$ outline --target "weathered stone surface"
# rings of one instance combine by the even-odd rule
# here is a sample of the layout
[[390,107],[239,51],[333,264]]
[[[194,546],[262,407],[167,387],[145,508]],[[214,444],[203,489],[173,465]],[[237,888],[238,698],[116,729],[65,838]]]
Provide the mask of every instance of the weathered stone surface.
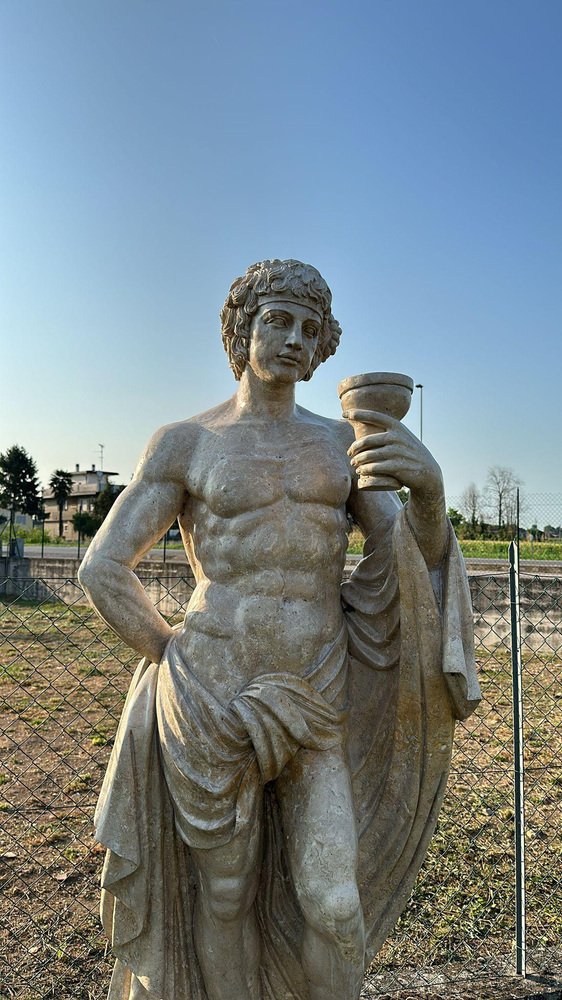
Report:
[[[396,418],[379,412],[365,422],[384,429],[355,440],[349,422],[329,420],[295,405],[295,386],[336,350],[341,331],[331,312],[331,292],[316,270],[295,261],[265,261],[234,282],[222,312],[223,340],[239,386],[233,398],[209,411],[156,432],[133,479],[90,546],[79,575],[98,613],[143,657],[131,686],[96,813],[97,836],[108,849],[102,880],[102,919],[117,958],[110,1000],[357,1000],[365,968],[404,907],[434,827],[447,780],[454,720],[472,711],[479,697],[473,659],[470,603],[464,565],[446,519],[441,471],[429,452]],[[196,583],[182,626],[173,631],[151,602],[134,572],[141,558],[177,516]],[[340,590],[350,515],[366,537],[364,557]],[[406,511],[393,493],[359,491],[357,476],[388,475],[411,490]]]

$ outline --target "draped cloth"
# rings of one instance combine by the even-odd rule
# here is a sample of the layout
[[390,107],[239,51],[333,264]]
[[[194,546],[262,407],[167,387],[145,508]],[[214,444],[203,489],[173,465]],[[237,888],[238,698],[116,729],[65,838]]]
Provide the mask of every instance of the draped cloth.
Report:
[[358,883],[366,922],[368,960],[376,954],[405,905],[437,821],[448,775],[455,718],[466,718],[480,698],[474,663],[470,598],[463,560],[451,529],[447,556],[439,574],[432,580],[403,512],[381,524],[367,540],[362,560],[342,590],[345,626],[301,678],[282,672],[255,677],[226,707],[217,701],[185,663],[172,638],[160,666],[142,660],[131,683],[96,812],[96,836],[108,848],[102,876],[101,919],[117,959],[107,1000],[208,1000],[194,948],[193,911],[196,889],[189,847],[205,848],[227,843],[254,817],[259,801],[264,801],[264,856],[255,910],[262,940],[262,1000],[309,1000],[300,960],[303,920],[288,871],[274,781],[301,746],[320,751],[342,744],[349,760],[359,839]]

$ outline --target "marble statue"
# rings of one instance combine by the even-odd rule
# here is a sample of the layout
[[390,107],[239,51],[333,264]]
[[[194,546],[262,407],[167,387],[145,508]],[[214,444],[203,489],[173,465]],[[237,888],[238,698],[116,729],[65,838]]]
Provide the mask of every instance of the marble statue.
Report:
[[[102,877],[102,920],[116,958],[109,1000],[358,1000],[366,967],[403,910],[435,825],[446,783],[455,718],[466,718],[480,699],[474,666],[470,601],[462,558],[446,517],[442,477],[435,459],[401,421],[385,413],[347,412],[347,420],[325,419],[295,404],[295,385],[335,352],[342,332],[331,312],[331,291],[316,269],[296,261],[265,260],[234,281],[221,314],[223,342],[238,385],[234,397],[206,412],[159,429],[150,441],[133,478],[90,545],[80,573],[81,584],[102,618],[143,657],[131,684],[96,813],[96,837],[108,849]],[[150,602],[133,569],[177,517],[196,585],[181,627],[171,628]],[[352,520],[365,535],[364,556],[348,582],[340,586]],[[411,490],[406,508],[391,490],[358,489],[358,476],[385,476]],[[375,423],[377,430],[354,439],[352,419]]]

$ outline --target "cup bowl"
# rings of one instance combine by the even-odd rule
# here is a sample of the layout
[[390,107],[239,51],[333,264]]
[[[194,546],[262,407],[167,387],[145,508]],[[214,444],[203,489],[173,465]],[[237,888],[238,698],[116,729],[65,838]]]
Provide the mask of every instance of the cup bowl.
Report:
[[410,407],[414,385],[413,379],[408,376],[399,373],[385,372],[373,372],[349,377],[341,381],[338,386],[338,392],[343,410],[356,409],[372,410],[388,414],[397,419],[403,419]]

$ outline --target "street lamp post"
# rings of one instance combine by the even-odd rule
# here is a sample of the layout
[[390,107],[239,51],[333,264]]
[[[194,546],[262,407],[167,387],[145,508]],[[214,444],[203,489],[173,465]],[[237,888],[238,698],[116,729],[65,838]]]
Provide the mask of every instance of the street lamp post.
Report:
[[419,383],[414,386],[420,390],[420,441],[423,442],[423,384]]
[[41,508],[40,512],[39,517],[41,521],[41,559],[45,558],[44,557],[45,537],[45,524],[46,520],[50,518],[50,512],[45,512],[45,505],[44,498],[41,498]]

